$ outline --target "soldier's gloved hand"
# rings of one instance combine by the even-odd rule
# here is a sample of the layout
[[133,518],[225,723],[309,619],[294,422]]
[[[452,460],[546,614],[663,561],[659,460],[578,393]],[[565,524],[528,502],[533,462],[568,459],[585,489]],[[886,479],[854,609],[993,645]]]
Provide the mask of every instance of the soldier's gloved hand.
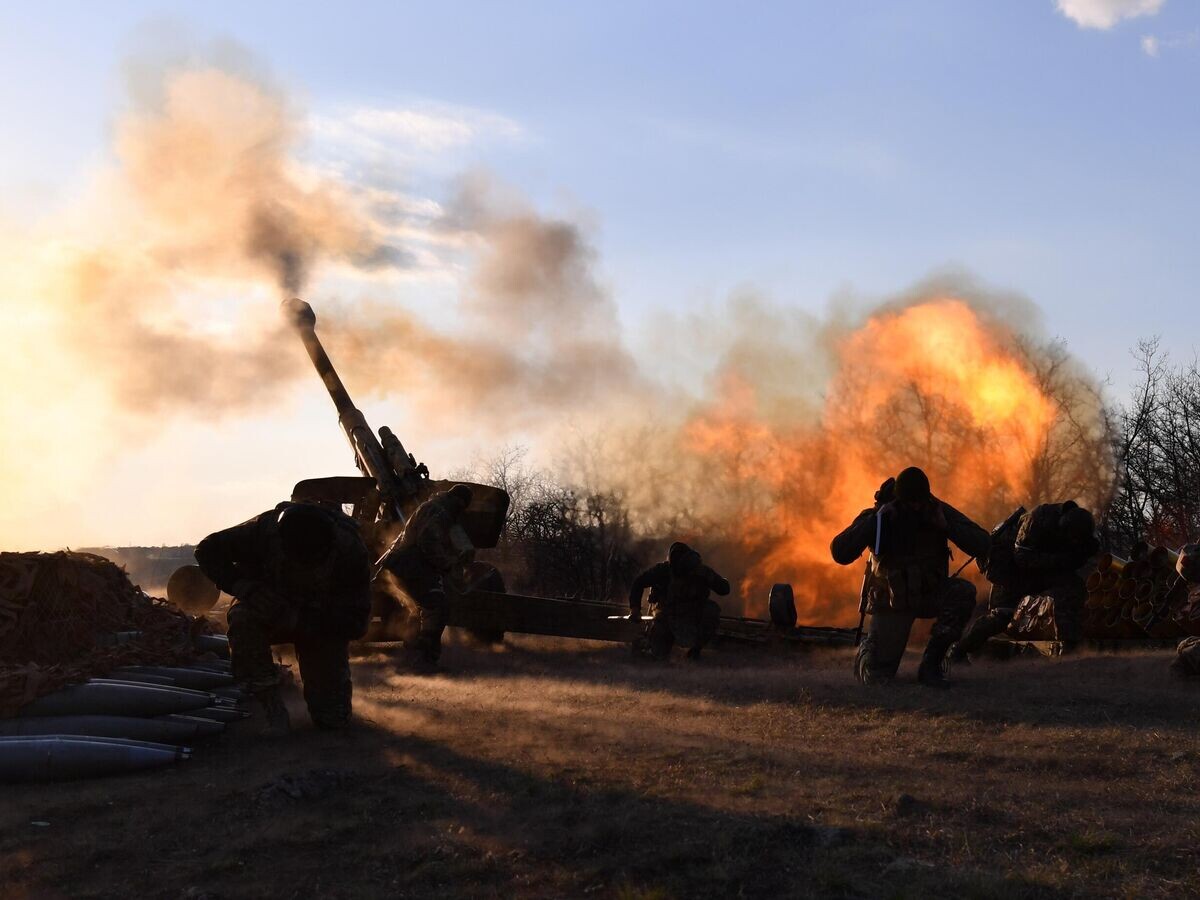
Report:
[[233,597],[238,600],[244,602],[250,601],[255,595],[260,593],[264,590],[264,586],[261,582],[249,579],[243,579],[234,583],[230,592]]
[[283,628],[294,624],[294,611],[281,595],[260,581],[246,580],[234,585],[234,589],[239,592],[233,594],[237,601],[252,607],[262,616],[276,620]]
[[874,495],[874,499],[876,507],[880,507],[894,501],[895,477],[890,477],[884,481]]

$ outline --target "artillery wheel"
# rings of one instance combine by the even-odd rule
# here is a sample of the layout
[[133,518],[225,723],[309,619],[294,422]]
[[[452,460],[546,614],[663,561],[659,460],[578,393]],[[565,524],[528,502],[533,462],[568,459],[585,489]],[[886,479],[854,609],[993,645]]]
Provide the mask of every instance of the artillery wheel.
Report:
[[772,623],[778,630],[787,633],[793,632],[797,624],[797,613],[792,585],[787,583],[777,583],[771,589],[769,596],[769,612]]
[[169,578],[166,588],[167,598],[169,602],[184,612],[195,617],[202,617],[214,608],[220,598],[220,589],[212,583],[197,565],[185,565],[176,570]]

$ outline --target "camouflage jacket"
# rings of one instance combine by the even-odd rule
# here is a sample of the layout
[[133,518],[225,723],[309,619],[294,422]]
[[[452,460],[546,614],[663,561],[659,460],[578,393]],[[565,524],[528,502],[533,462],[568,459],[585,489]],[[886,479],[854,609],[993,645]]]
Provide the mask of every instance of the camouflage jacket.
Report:
[[223,591],[241,600],[252,598],[257,591],[266,590],[280,603],[299,612],[306,629],[324,631],[346,639],[359,637],[366,631],[371,607],[370,580],[370,556],[353,520],[339,512],[324,510],[334,524],[335,548],[326,560],[313,566],[300,566],[287,559],[282,549],[277,520],[280,512],[291,504],[284,503],[243,523],[209,535],[196,547],[195,556],[201,569]]
[[665,600],[671,576],[670,567],[668,563],[664,561],[651,566],[636,577],[631,586],[628,598],[628,603],[631,610],[636,611],[641,609],[643,595],[646,589],[650,589],[649,602],[651,606],[661,605]]
[[1083,546],[1072,546],[1061,532],[1060,521],[1063,511],[1063,504],[1041,504],[1023,516],[1018,529],[1014,550],[1014,562],[1018,574],[1035,575],[1074,571],[1082,568],[1100,547],[1094,538]]
[[923,612],[948,579],[951,542],[969,556],[985,561],[991,546],[988,532],[949,504],[935,498],[945,523],[936,522],[934,516],[894,514],[889,506],[864,510],[831,543],[831,556],[839,565],[848,565],[860,558],[865,549],[873,553],[868,586],[869,606],[873,612],[882,603],[897,611]]
[[460,560],[460,554],[453,541],[452,532],[457,520],[449,507],[449,501],[439,494],[427,500],[417,508],[407,522],[403,531],[385,554],[383,565],[398,575],[403,575],[414,570],[444,575],[450,572]]
[[703,563],[690,573],[683,575],[673,575],[670,564],[664,561],[652,566],[637,576],[631,586],[628,601],[631,610],[640,610],[644,590],[650,588],[649,605],[663,609],[680,605],[701,603],[709,598],[711,592],[723,597],[730,593],[731,587],[728,581]]
[[[831,554],[834,561],[840,565],[849,565],[859,558],[865,550],[874,551],[877,537],[876,508],[870,508],[862,511],[847,528],[837,535],[831,543]],[[988,532],[948,503],[938,500],[946,522],[946,531],[940,542],[941,544],[952,543],[970,556],[986,560],[990,544]],[[878,530],[886,541],[886,525]]]

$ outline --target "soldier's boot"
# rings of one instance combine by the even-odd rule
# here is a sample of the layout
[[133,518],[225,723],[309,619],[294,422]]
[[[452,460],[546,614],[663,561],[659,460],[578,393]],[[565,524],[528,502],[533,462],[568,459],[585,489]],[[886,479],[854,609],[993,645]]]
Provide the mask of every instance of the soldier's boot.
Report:
[[927,687],[945,689],[950,687],[950,681],[946,676],[942,662],[931,662],[923,661],[918,670],[918,682]]
[[875,654],[875,641],[869,634],[860,643],[854,661],[854,672],[856,680],[865,685],[878,685],[891,683],[893,676],[889,672],[882,670],[876,665]]
[[947,661],[954,664],[970,665],[971,661],[968,651],[962,647],[962,641],[953,643],[947,653]]
[[265,715],[265,721],[260,733],[262,737],[275,738],[283,737],[289,734],[291,729],[290,717],[278,686],[264,689],[256,693],[256,698],[263,708]]
[[1183,639],[1177,646],[1175,658],[1169,666],[1169,670],[1173,676],[1182,679],[1194,679],[1200,675],[1200,637],[1194,636]]
[[938,636],[932,636],[924,652],[918,671],[918,682],[925,686],[943,689],[950,687],[949,675],[948,641]]
[[674,637],[662,621],[655,619],[647,627],[643,635],[634,642],[634,652],[636,656],[647,659],[660,662],[668,660],[674,643]]
[[1014,610],[1003,608],[996,608],[989,611],[972,622],[964,635],[950,647],[948,658],[955,663],[969,663],[969,655],[977,653],[991,637],[1002,634],[1011,622],[1014,614]]
[[406,671],[412,674],[435,674],[438,670],[438,656],[429,646],[427,641],[420,638],[410,644],[406,644],[400,655],[400,665]]

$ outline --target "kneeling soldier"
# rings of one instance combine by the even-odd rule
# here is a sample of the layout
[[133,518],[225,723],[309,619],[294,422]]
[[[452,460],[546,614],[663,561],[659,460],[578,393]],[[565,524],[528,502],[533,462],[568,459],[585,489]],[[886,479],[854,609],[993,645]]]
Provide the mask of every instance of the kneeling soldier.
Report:
[[948,648],[959,638],[974,609],[977,591],[971,581],[949,576],[950,541],[974,558],[985,561],[989,547],[989,533],[950,505],[932,495],[928,478],[922,470],[912,467],[885,483],[876,496],[876,507],[863,511],[831,544],[832,559],[842,566],[854,563],[868,548],[872,552],[865,590],[870,623],[855,660],[855,676],[864,684],[888,682],[895,676],[904,653],[913,622],[918,618],[935,619],[918,673],[918,680],[925,685],[943,687],[947,684],[942,666]]
[[631,619],[640,619],[643,592],[649,587],[653,619],[642,638],[634,645],[635,651],[656,659],[666,659],[676,642],[687,648],[687,658],[698,659],[705,645],[715,637],[720,617],[720,606],[709,597],[711,592],[723,597],[731,592],[729,582],[703,563],[700,554],[681,541],[671,544],[667,560],[651,567],[638,576],[631,587],[629,601]]
[[278,674],[270,648],[276,644],[294,644],[305,698],[313,724],[326,729],[345,726],[351,718],[352,687],[347,644],[365,633],[370,617],[370,556],[353,520],[338,512],[305,503],[285,503],[240,525],[207,536],[194,551],[199,566],[214,583],[236,600],[228,613],[228,632],[234,677],[256,695],[267,712],[266,735],[280,735],[290,730],[288,714],[279,692]]
[[394,577],[402,590],[402,597],[409,614],[410,625],[405,638],[405,657],[409,668],[421,672],[435,672],[440,657],[442,636],[448,619],[448,607],[445,582],[447,577],[460,572],[471,554],[470,547],[456,547],[453,532],[473,499],[471,487],[457,483],[447,491],[440,492],[422,503],[408,520],[403,531],[380,561],[380,567]]
[[[1082,616],[1086,595],[1086,584],[1079,572],[1099,548],[1092,514],[1071,501],[1058,504],[1042,504],[1021,517],[1011,549],[1011,562],[1003,567],[995,565],[989,567],[988,576],[993,582],[987,611],[973,622],[963,638],[952,650],[951,658],[959,662],[979,650],[989,638],[1006,630],[1022,600],[1027,597],[1050,597],[1052,601],[1056,640],[1062,642],[1064,651],[1075,649],[1082,636]],[[1003,556],[997,548],[996,558]]]

